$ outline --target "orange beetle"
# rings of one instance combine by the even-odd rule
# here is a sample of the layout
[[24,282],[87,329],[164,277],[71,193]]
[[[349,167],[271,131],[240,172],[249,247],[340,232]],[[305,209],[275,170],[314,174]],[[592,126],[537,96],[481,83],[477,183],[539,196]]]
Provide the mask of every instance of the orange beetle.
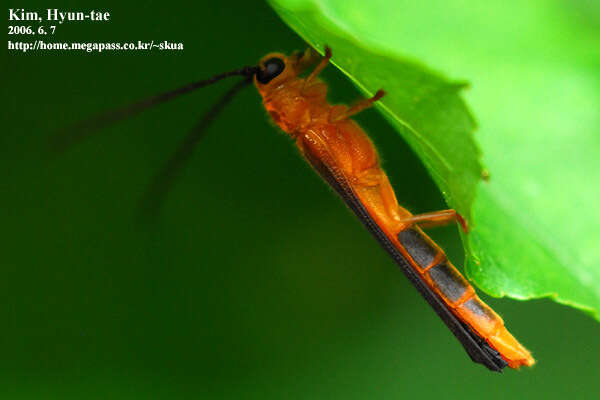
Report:
[[474,289],[450,262],[444,253],[418,226],[432,226],[456,220],[467,230],[465,221],[453,209],[414,216],[399,205],[386,174],[381,168],[375,147],[360,126],[349,117],[367,108],[385,95],[381,89],[372,98],[361,101],[350,107],[342,105],[331,106],[326,100],[327,85],[316,77],[328,63],[331,56],[330,48],[326,48],[325,56],[305,79],[298,76],[313,60],[312,52],[308,51],[301,55],[297,54],[290,57],[277,53],[268,54],[259,63],[260,70],[254,77],[254,82],[263,99],[265,108],[276,123],[293,138],[301,152],[318,173],[331,185],[400,266],[411,281],[430,303],[465,347],[473,359],[494,370],[499,370],[506,364],[515,369],[522,365],[531,366],[535,361],[530,354],[506,329],[502,319],[477,296]]
[[[530,354],[506,329],[502,319],[477,296],[474,289],[450,262],[442,250],[420,228],[456,221],[467,231],[467,224],[456,211],[450,210],[414,215],[399,205],[387,176],[380,166],[376,149],[364,131],[350,117],[367,108],[386,94],[380,89],[372,98],[363,100],[352,106],[328,104],[326,100],[327,85],[317,78],[331,58],[331,50],[326,47],[325,57],[319,60],[318,54],[310,50],[288,56],[278,53],[267,54],[256,66],[243,68],[215,76],[102,115],[79,124],[60,135],[54,145],[63,148],[96,129],[188,92],[231,76],[243,76],[247,78],[230,89],[204,117],[155,179],[146,197],[148,209],[155,210],[160,203],[178,169],[191,154],[191,150],[206,127],[237,91],[253,81],[263,99],[264,106],[274,122],[290,136],[306,159],[329,185],[334,189],[401,268],[403,272],[461,343],[473,361],[480,363],[494,371],[500,371],[507,365],[512,368],[534,365],[535,361]],[[316,62],[316,67],[303,79],[300,74]]]

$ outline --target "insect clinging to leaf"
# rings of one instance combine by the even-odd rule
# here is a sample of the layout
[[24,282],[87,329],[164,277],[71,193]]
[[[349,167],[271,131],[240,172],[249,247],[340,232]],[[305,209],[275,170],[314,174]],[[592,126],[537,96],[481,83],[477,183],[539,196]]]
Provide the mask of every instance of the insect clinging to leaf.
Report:
[[[164,167],[154,178],[144,198],[143,210],[155,212],[182,165],[191,156],[193,148],[209,124],[240,89],[254,83],[271,118],[292,139],[302,155],[314,169],[335,191],[398,265],[406,276],[457,338],[473,361],[483,364],[492,371],[500,371],[507,365],[512,368],[533,365],[535,361],[530,354],[507,330],[502,319],[477,296],[474,289],[451,263],[441,249],[421,229],[457,221],[464,231],[468,231],[467,223],[454,209],[414,215],[399,205],[387,175],[381,167],[375,147],[365,132],[351,117],[368,108],[387,94],[381,88],[372,97],[358,101],[351,106],[329,104],[326,99],[327,85],[318,78],[319,74],[328,64],[332,56],[331,50],[326,46],[323,58],[310,49],[287,56],[280,53],[271,53],[262,58],[256,66],[245,67],[218,75],[101,115],[79,123],[56,137],[55,146],[61,150],[102,127],[189,92],[229,77],[242,76],[243,80],[239,82],[223,95],[190,132]],[[300,75],[315,66],[305,77]]]

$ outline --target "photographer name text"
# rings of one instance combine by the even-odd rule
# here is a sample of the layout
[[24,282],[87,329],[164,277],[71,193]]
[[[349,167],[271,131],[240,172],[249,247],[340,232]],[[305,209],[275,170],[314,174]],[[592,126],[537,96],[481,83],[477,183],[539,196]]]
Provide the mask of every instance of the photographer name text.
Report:
[[57,9],[48,9],[44,12],[27,10],[20,8],[13,9],[9,9],[8,21],[34,21],[40,23],[45,21],[52,22],[57,22],[58,24],[62,24],[66,22],[87,21],[109,21],[111,17],[110,12],[93,10],[87,11],[69,11]]

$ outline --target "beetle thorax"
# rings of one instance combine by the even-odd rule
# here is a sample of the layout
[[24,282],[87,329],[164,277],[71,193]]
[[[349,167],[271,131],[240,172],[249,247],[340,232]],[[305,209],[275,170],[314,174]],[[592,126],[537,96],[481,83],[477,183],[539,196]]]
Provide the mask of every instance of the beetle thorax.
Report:
[[286,132],[292,135],[307,128],[313,122],[327,112],[328,107],[309,93],[308,97],[301,78],[293,82],[289,82],[269,91],[261,91],[265,108],[275,123],[279,126]]

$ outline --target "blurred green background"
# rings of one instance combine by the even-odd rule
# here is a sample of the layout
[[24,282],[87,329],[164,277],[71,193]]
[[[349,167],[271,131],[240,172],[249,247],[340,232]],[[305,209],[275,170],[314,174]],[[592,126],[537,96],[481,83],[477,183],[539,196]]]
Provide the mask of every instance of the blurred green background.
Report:
[[[253,88],[241,93],[210,129],[167,200],[157,223],[143,227],[134,223],[137,202],[152,176],[203,112],[232,82],[225,82],[177,100],[108,129],[57,158],[50,157],[44,145],[51,132],[90,114],[255,61],[269,51],[289,52],[307,46],[264,4],[256,1],[180,3],[170,2],[79,4],[74,2],[26,4],[27,9],[106,9],[113,17],[109,23],[72,23],[57,27],[55,40],[107,42],[146,40],[184,42],[184,52],[9,53],[4,68],[7,127],[0,136],[2,244],[0,398],[89,399],[304,398],[461,398],[594,399],[600,397],[600,325],[582,313],[545,301],[522,302],[485,298],[503,316],[512,332],[533,351],[539,363],[532,369],[494,374],[471,362],[458,343],[368,233],[300,158],[289,139],[272,127]],[[376,142],[401,203],[415,213],[445,208],[442,197],[417,158],[376,111],[368,111],[357,118]],[[360,95],[338,70],[330,67],[324,74],[333,102],[348,102]],[[431,232],[458,265],[462,264],[462,249],[455,226]]]

